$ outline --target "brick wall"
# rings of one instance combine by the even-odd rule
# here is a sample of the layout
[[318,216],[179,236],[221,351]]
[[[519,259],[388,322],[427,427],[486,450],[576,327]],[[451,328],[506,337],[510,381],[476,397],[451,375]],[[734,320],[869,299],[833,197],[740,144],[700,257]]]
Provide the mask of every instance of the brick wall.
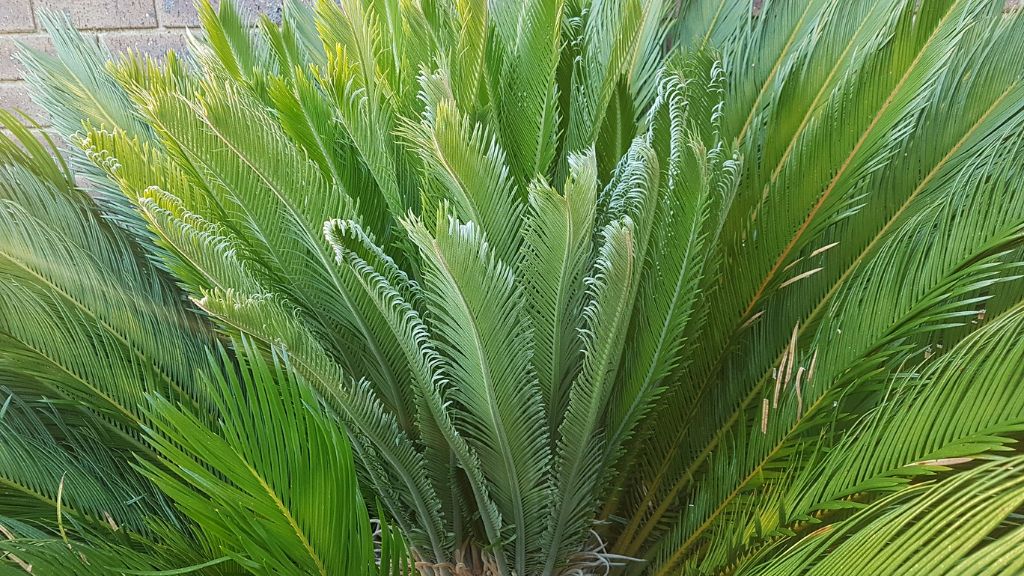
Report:
[[[24,111],[45,126],[48,122],[44,115],[30,100],[18,63],[14,58],[20,43],[43,50],[50,48],[47,36],[40,28],[36,13],[43,9],[64,11],[70,15],[74,24],[91,38],[104,44],[114,52],[130,48],[157,56],[172,50],[179,51],[185,47],[185,29],[198,27],[199,23],[193,0],[0,0],[0,107]],[[262,12],[279,18],[281,0],[236,0],[236,5],[251,13]]]
[[[13,58],[19,42],[37,49],[49,49],[49,43],[45,33],[41,31],[35,14],[39,9],[62,10],[69,14],[75,24],[92,38],[104,43],[113,51],[120,51],[130,47],[154,55],[160,55],[171,49],[180,51],[184,46],[184,31],[188,28],[197,28],[199,23],[193,0],[0,0],[0,108],[23,110],[45,126],[48,120],[31,101],[17,63]],[[250,13],[262,12],[279,18],[281,0],[236,0],[237,5]],[[1006,11],[1022,8],[1024,0],[1006,0]]]

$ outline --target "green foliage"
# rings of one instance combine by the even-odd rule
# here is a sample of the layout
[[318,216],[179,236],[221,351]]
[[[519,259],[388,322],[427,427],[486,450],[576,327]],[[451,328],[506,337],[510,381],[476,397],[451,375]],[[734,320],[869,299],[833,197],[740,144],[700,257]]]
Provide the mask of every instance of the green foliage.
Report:
[[244,574],[409,574],[405,545],[383,525],[383,562],[378,569],[373,535],[343,426],[321,406],[311,386],[294,372],[283,348],[275,347],[270,360],[244,338],[227,351],[219,343],[213,327],[132,241],[127,231],[95,216],[95,201],[74,185],[72,174],[7,112],[1,112],[0,120],[13,134],[0,140],[0,208],[3,242],[0,258],[2,305],[0,371],[0,469],[0,547],[12,573],[79,574]]
[[[1014,573],[1020,569],[1020,440],[1024,415],[1018,391],[1024,357],[1024,193],[1024,17],[998,0],[687,0],[497,0],[286,1],[281,24],[248,22],[230,2],[200,5],[204,33],[190,40],[190,56],[110,58],[55,15],[44,16],[57,54],[23,53],[37,100],[51,112],[74,170],[55,162],[13,118],[2,118],[15,136],[0,146],[0,384],[7,393],[0,450],[0,520],[15,569],[29,561],[58,570],[81,560],[129,574],[184,566],[209,574],[408,572],[404,545],[424,575],[693,574]],[[370,515],[395,522],[380,530],[378,563],[367,526]]]
[[[170,495],[182,512],[195,522],[204,536],[216,541],[227,555],[253,564],[250,570],[254,575],[293,572],[316,574],[362,574],[372,569],[373,553],[369,522],[356,485],[351,453],[341,428],[321,412],[311,391],[278,361],[272,369],[255,351],[247,349],[240,355],[237,374],[217,375],[217,409],[225,424],[215,433],[194,416],[157,397],[150,407],[153,422],[148,435],[161,457],[157,463],[143,463],[143,469],[163,493]],[[350,507],[355,513],[338,514]],[[251,518],[265,519],[256,524]]]

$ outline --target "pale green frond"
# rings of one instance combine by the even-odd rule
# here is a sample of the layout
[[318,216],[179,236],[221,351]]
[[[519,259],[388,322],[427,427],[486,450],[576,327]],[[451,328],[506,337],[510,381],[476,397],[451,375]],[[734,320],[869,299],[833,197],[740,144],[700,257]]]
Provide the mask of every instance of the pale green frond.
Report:
[[585,153],[571,156],[569,174],[562,195],[540,179],[531,185],[528,194],[529,208],[523,227],[523,256],[519,273],[525,285],[524,293],[533,329],[533,366],[537,373],[542,396],[548,409],[549,429],[555,430],[567,404],[570,385],[582,362],[580,330],[583,326],[583,312],[585,289],[585,277],[589,274],[595,249],[593,235],[597,193],[597,167],[593,149]]
[[545,567],[545,573],[556,573],[571,551],[580,547],[588,529],[596,499],[596,488],[601,475],[604,445],[601,421],[603,409],[611,390],[622,349],[630,314],[630,294],[635,287],[637,256],[635,223],[627,216],[606,226],[601,234],[602,240],[592,274],[586,278],[587,290],[583,327],[584,358],[582,367],[569,390],[565,419],[560,423],[556,465],[558,500],[549,529]]
[[[210,288],[231,289],[251,293],[262,291],[244,259],[245,246],[226,225],[210,220],[218,217],[216,203],[198,177],[176,162],[173,155],[131,139],[124,133],[93,130],[81,143],[92,160],[106,171],[136,207],[155,238],[154,244],[163,249],[157,254],[161,261],[192,296],[197,298]],[[168,193],[174,189],[178,195]]]
[[292,139],[302,146],[306,153],[320,168],[325,179],[332,179],[351,196],[344,174],[344,166],[337,161],[335,143],[325,139],[330,136],[338,137],[343,133],[332,126],[333,120],[326,99],[319,89],[301,69],[295,71],[292,85],[282,79],[272,78],[269,83],[269,95],[280,116],[280,121],[284,129]]
[[[152,188],[176,191],[176,196],[188,202],[194,212],[209,213],[217,209],[215,201],[194,176],[190,175],[188,167],[182,167],[160,143],[133,138],[121,129],[110,130],[93,128],[80,137],[73,138],[73,143],[79,147],[96,167],[102,170],[108,179],[117,184],[123,197],[137,210],[142,197]],[[164,254],[156,252],[156,260],[163,258]]]
[[230,231],[188,210],[180,199],[154,186],[148,189],[139,200],[139,209],[166,250],[167,266],[182,282],[195,298],[200,298],[204,291],[213,289],[232,290],[255,293],[260,291],[259,284],[248,270],[248,265],[238,257],[240,242]]
[[[411,390],[417,438],[423,446],[428,469],[427,474],[442,502],[443,511],[446,516],[454,516],[458,505],[453,499],[449,484],[452,471],[450,439],[460,443],[443,408],[445,402],[441,392],[441,378],[437,371],[438,356],[429,346],[429,338],[416,310],[418,288],[384,251],[354,221],[334,220],[324,224],[324,236],[335,252],[337,263],[352,275],[354,285],[365,294],[368,304],[375,309],[396,352],[392,361],[394,368],[406,381],[402,384]],[[474,464],[466,452],[462,452],[471,470]]]
[[454,11],[456,32],[455,41],[449,48],[447,59],[452,65],[452,85],[455,101],[460,109],[470,116],[477,113],[482,99],[479,95],[485,84],[486,65],[488,42],[487,35],[490,23],[490,2],[486,0],[452,0]]
[[366,165],[376,182],[385,203],[394,218],[402,218],[409,209],[417,210],[419,203],[415,159],[400,147],[393,135],[402,117],[414,117],[419,107],[417,96],[419,86],[418,75],[423,68],[433,65],[436,56],[438,31],[429,27],[419,4],[392,0],[347,0],[340,5],[330,1],[318,1],[316,25],[328,55],[327,66],[313,68],[313,74],[333,99],[337,116],[361,158],[353,159]]
[[646,9],[637,42],[637,47],[625,73],[631,99],[631,107],[634,112],[633,122],[642,125],[644,118],[652,107],[657,91],[661,70],[666,63],[666,45],[669,41],[669,33],[674,23],[673,13],[678,8],[674,3],[663,0],[651,1]]
[[[263,239],[248,242],[263,265],[276,274],[283,274],[296,284],[294,289],[316,303],[317,282],[330,286],[328,250],[319,236],[319,230],[326,219],[354,214],[351,200],[336,186],[323,180],[319,171],[283,133],[261,104],[237,90],[221,90],[208,83],[195,101],[175,92],[157,92],[149,96],[148,113],[177,161],[192,168],[206,190],[215,196],[209,201],[223,211],[222,218],[231,216],[234,229],[248,231],[253,239]],[[303,256],[283,257],[281,251]],[[300,269],[312,278],[303,278]]]
[[406,115],[412,114],[417,90],[416,75],[435,58],[436,31],[428,28],[419,4],[392,0],[344,0],[339,3],[321,0],[316,3],[317,27],[322,41],[329,55],[345,53],[351,60],[353,87],[365,90],[365,96],[373,107],[384,105],[393,106],[396,112]]
[[296,60],[304,65],[310,64],[320,66],[326,64],[326,53],[322,42],[317,33],[315,21],[315,11],[313,6],[300,0],[285,0],[283,8],[283,21],[287,22],[291,29],[301,53]]
[[571,88],[564,148],[569,151],[586,149],[595,143],[604,119],[605,112],[621,79],[632,71],[632,66],[641,50],[644,25],[656,2],[649,0],[595,0],[587,6],[579,36],[571,40],[581,42],[580,57],[573,63]]
[[48,31],[54,44],[55,56],[24,48],[19,56],[26,69],[27,79],[36,90],[34,95],[47,110],[51,111],[54,124],[63,135],[67,136],[81,129],[84,121],[109,128],[120,127],[135,136],[152,136],[152,130],[138,115],[126,91],[107,70],[106,63],[110,58],[110,53],[93,39],[89,39],[74,29],[67,14],[44,12],[40,15],[43,28]]
[[[259,32],[266,41],[268,48],[268,56],[274,60],[274,64],[271,68],[277,71],[276,75],[272,76],[273,79],[281,79],[289,84],[293,82],[295,73],[304,69],[310,57],[297,35],[292,19],[283,16],[284,7],[282,7],[282,16],[280,24],[275,23],[267,14],[261,14],[258,21]],[[292,1],[289,6],[294,7],[298,4],[311,15],[308,6]]]
[[[444,200],[451,204],[460,219],[473,222],[485,236],[496,257],[509,266],[516,261],[522,238],[518,229],[524,207],[523,192],[516,184],[506,162],[506,156],[499,140],[482,124],[476,123],[451,100],[440,100],[433,109],[429,107],[418,124],[408,123],[401,132],[420,156],[424,164],[424,181],[434,181]],[[439,210],[439,206],[424,206],[424,210]]]
[[[348,419],[356,419],[355,430],[370,439],[394,470],[387,474],[400,475],[400,482],[413,483],[408,489],[418,514],[427,518],[436,513],[432,508],[435,497],[414,475],[424,465],[408,440],[396,448],[393,438],[405,438],[405,432],[396,427],[396,421],[385,413],[373,414],[382,407],[366,383],[350,383],[337,365],[325,352],[296,316],[267,294],[250,275],[245,264],[236,258],[235,247],[236,241],[220,228],[187,211],[176,198],[157,190],[150,190],[140,203],[145,215],[169,247],[169,252],[189,267],[199,281],[193,288],[204,292],[199,304],[231,333],[251,335],[269,346],[283,345],[289,352],[290,360],[309,381],[337,408],[339,404],[347,407],[341,411]],[[408,533],[411,526],[399,517]],[[351,388],[346,393],[341,386]],[[441,542],[436,536],[431,541]]]
[[601,230],[597,257],[591,273],[585,280],[587,295],[584,300],[582,336],[583,362],[569,389],[565,415],[558,429],[555,475],[559,501],[550,523],[548,551],[545,567],[550,572],[564,562],[566,550],[581,546],[597,501],[607,440],[606,413],[621,363],[643,263],[646,259],[656,215],[660,175],[659,163],[650,144],[638,137],[621,161],[599,200],[597,222],[605,221]]
[[651,129],[647,136],[660,158],[668,158],[663,167],[651,251],[641,278],[628,338],[633,352],[626,357],[610,403],[610,430],[608,450],[612,461],[662,391],[665,378],[677,367],[687,328],[693,317],[705,278],[714,268],[709,256],[720,233],[720,223],[735,192],[739,164],[721,139],[718,115],[721,108],[722,76],[718,63],[704,54],[665,68],[651,116]]
[[[203,179],[203,187],[211,193],[221,219],[240,240],[245,240],[243,255],[255,277],[278,290],[303,311],[329,343],[331,351],[360,367],[359,375],[365,374],[379,389],[408,430],[409,391],[402,387],[389,359],[395,354],[393,344],[382,338],[377,319],[368,316],[333,260],[321,231],[324,222],[334,218],[356,216],[352,200],[333,183],[324,180],[319,170],[284,134],[258,102],[235,90],[223,91],[208,85],[196,104],[175,93],[153,95],[149,111],[162,136]],[[345,349],[353,343],[362,343],[366,354],[353,354]]]
[[[328,46],[328,58],[326,68],[313,68],[313,75],[332,97],[337,116],[373,178],[393,217],[399,217],[418,204],[409,186],[403,180],[408,170],[391,137],[397,126],[397,115],[393,103],[388,97],[368,88],[361,76],[359,65],[340,43],[334,47]],[[322,1],[320,5],[332,5]]]
[[[316,170],[283,137],[261,110],[259,103],[233,91],[203,99],[201,108],[173,93],[150,95],[152,114],[170,148],[184,157],[202,182],[201,188],[213,193],[217,216],[227,222],[237,238],[264,238],[264,242],[244,242],[241,256],[250,263],[249,272],[270,286],[285,284],[280,289],[315,321],[324,323],[321,333],[336,341],[331,350],[375,384],[406,430],[411,430],[412,391],[405,383],[408,377],[397,368],[398,349],[378,313],[363,305],[350,277],[338,271],[326,255],[325,242],[313,236],[325,220],[353,214],[346,195],[320,178]],[[246,137],[247,143],[235,143],[235,131],[258,126],[266,129],[261,137]],[[277,165],[260,166],[255,159],[269,153],[280,161]],[[318,204],[307,203],[305,193],[317,190]],[[355,354],[346,349],[352,345],[366,347],[366,354]],[[265,204],[266,194],[278,201],[274,204]],[[265,141],[272,152],[260,145]]]
[[560,123],[559,94],[555,79],[563,40],[561,36],[564,4],[561,0],[530,0],[521,4],[513,2],[496,2],[494,16],[496,32],[494,54],[488,62],[493,85],[494,113],[497,125],[510,159],[509,163],[520,185],[525,185],[537,176],[546,176],[554,159],[557,143],[557,128]]
[[[236,6],[234,2],[219,2],[215,9],[210,0],[197,0],[196,5],[204,33],[200,41],[209,47],[209,52],[196,51],[197,56],[207,69],[221,71],[236,81],[252,83],[254,86],[263,81],[262,73],[267,70],[270,50],[257,33],[253,24]],[[213,58],[203,57],[209,53]]]
[[0,124],[9,134],[0,141],[0,165],[16,165],[26,169],[42,180],[51,182],[54,186],[65,188],[73,185],[73,177],[69,167],[59,152],[57,146],[49,136],[44,134],[45,146],[14,113],[0,109]]
[[[142,121],[127,91],[108,71],[105,64],[111,54],[94,39],[88,39],[73,28],[68,15],[45,12],[40,13],[42,27],[50,33],[56,56],[24,48],[17,55],[25,70],[25,77],[31,87],[34,101],[47,111],[54,128],[63,139],[70,141],[88,125],[122,129],[132,136],[145,140],[153,139],[153,129]],[[90,182],[93,194],[107,218],[141,238],[145,238],[145,231],[130,205],[118,189],[85,155],[76,145],[69,148],[70,161],[78,176]]]
[[431,327],[445,361],[442,367],[452,383],[448,392],[457,415],[456,426],[477,453],[495,503],[513,538],[508,559],[498,550],[494,558],[503,571],[506,560],[518,574],[532,571],[544,549],[542,540],[551,497],[550,483],[545,473],[550,458],[545,413],[537,380],[530,364],[531,335],[521,290],[516,284],[513,271],[495,255],[476,222],[461,223],[453,217],[441,216],[434,232],[428,231],[420,221],[411,219],[405,224],[422,257],[423,288]]

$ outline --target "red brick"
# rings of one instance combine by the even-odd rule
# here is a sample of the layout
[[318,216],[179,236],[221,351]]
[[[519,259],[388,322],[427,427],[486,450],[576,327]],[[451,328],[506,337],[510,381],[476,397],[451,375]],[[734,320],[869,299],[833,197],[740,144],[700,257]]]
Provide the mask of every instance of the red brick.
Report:
[[2,0],[0,3],[0,32],[27,32],[35,30],[35,25],[32,10],[32,6],[30,0]]
[[44,8],[63,11],[70,14],[75,26],[81,29],[115,29],[152,28],[157,26],[156,12],[153,0],[36,0],[37,9]]

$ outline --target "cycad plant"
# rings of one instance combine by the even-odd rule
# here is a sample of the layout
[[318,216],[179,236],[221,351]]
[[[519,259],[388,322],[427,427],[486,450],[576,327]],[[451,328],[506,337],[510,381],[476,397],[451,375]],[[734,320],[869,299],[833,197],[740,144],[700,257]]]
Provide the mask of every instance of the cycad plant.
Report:
[[[423,575],[760,574],[1014,574],[1023,571],[1024,471],[1016,442],[1024,424],[1024,280],[1024,19],[1001,0],[344,0],[285,3],[282,24],[247,22],[229,2],[199,5],[204,27],[185,58],[171,55],[161,64],[134,54],[115,61],[52,14],[45,19],[58,55],[22,54],[37,98],[66,142],[79,184],[23,135],[4,148],[0,321],[5,433],[0,512],[13,569],[66,557],[123,573],[347,574],[377,570],[364,517],[387,519],[380,571],[404,571],[399,533]],[[347,471],[350,442],[362,496]]]
[[241,336],[230,349],[219,343],[211,325],[183,303],[175,286],[142,255],[123,231],[95,216],[95,203],[75,185],[68,169],[5,111],[0,120],[12,133],[0,140],[0,253],[3,275],[0,296],[3,353],[0,357],[0,470],[0,528],[6,573],[63,574],[141,574],[164,569],[200,569],[219,574],[256,574],[315,573],[404,575],[405,546],[387,525],[380,525],[379,558],[343,426],[322,409],[313,389],[292,370],[283,350],[264,357],[251,341]]

